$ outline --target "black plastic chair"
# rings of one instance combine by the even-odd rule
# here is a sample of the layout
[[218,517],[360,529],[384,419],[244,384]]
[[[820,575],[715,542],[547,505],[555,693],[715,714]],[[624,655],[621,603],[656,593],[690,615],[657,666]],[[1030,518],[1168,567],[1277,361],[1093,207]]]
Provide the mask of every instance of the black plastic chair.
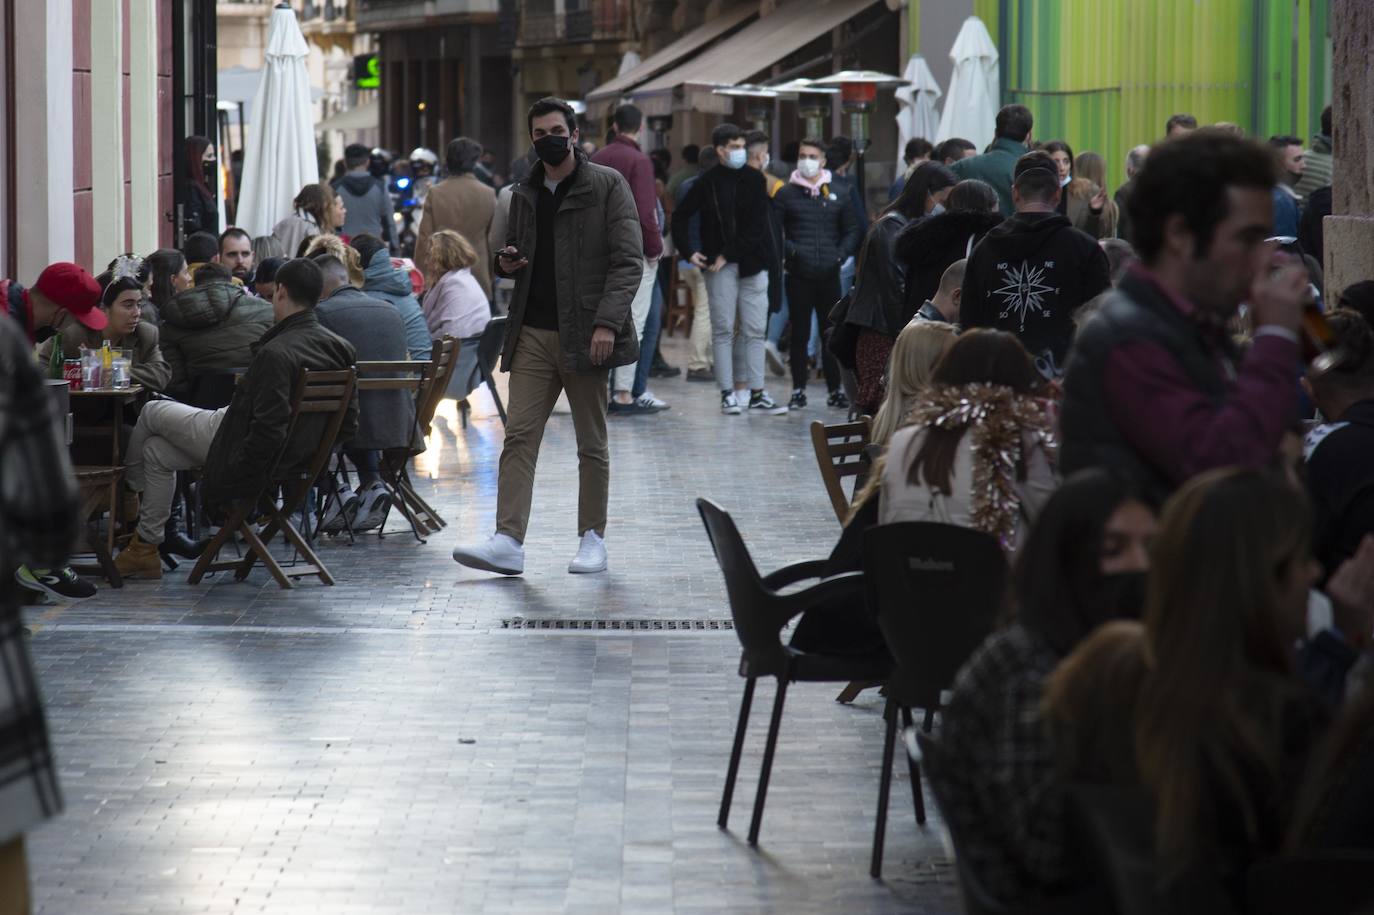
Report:
[[1374,852],[1362,849],[1334,849],[1313,851],[1261,861],[1253,865],[1247,876],[1247,914],[1252,915],[1275,915],[1298,912],[1319,912],[1325,915],[1353,915],[1358,912],[1366,912],[1374,903]]
[[786,594],[778,593],[781,588],[809,579],[820,578],[827,561],[815,560],[790,565],[761,577],[730,515],[711,500],[697,499],[697,505],[725,581],[735,631],[743,650],[738,672],[746,681],[717,824],[726,828],[756,681],[761,677],[775,677],[777,687],[748,838],[750,846],[757,843],[787,687],[790,682],[841,682],[885,679],[892,665],[888,656],[844,656],[802,652],[782,644],[779,634],[788,621],[809,608],[848,601],[857,605],[863,598],[862,573],[851,572],[824,578],[810,588]]
[[494,381],[494,373],[504,347],[508,316],[500,315],[491,319],[482,332],[478,349],[478,363],[476,369],[481,381],[485,383],[496,406],[503,426],[508,418]]
[[[988,534],[965,527],[925,522],[903,522],[871,527],[863,540],[866,596],[896,665],[887,683],[886,732],[870,874],[880,878],[898,713],[906,727],[912,726],[912,708],[925,709],[924,729],[929,733],[944,690],[951,686],[960,667],[991,632],[1004,605],[1008,564],[996,540]],[[917,762],[908,759],[917,824],[925,824],[925,814]]]

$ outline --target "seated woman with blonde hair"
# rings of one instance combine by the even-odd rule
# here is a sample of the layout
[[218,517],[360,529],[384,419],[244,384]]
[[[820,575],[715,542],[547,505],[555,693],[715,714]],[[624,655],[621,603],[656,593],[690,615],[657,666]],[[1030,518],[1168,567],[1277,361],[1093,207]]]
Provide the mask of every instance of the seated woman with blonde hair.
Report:
[[885,447],[912,408],[916,405],[919,396],[930,383],[935,366],[958,337],[954,325],[923,321],[910,323],[901,330],[893,347],[888,369],[888,379],[884,400],[873,420],[871,435],[872,443]]
[[349,284],[361,290],[365,282],[364,270],[359,253],[353,248],[345,243],[339,236],[331,234],[322,234],[311,237],[302,256],[309,258],[321,252],[337,257],[345,266],[348,272]]
[[879,521],[884,524],[900,521],[930,521],[979,529],[997,538],[1004,550],[1012,553],[1057,485],[1055,468],[1057,449],[1046,407],[1036,398],[1043,381],[1025,349],[1013,334],[988,329],[974,329],[961,334],[936,365],[929,387],[909,416],[910,423],[892,436],[881,475]]
[[432,336],[436,339],[449,335],[461,341],[457,364],[448,389],[448,396],[462,400],[471,392],[480,336],[491,318],[491,307],[472,270],[478,259],[475,249],[460,233],[450,230],[440,230],[430,236],[424,270],[430,286],[421,304]]

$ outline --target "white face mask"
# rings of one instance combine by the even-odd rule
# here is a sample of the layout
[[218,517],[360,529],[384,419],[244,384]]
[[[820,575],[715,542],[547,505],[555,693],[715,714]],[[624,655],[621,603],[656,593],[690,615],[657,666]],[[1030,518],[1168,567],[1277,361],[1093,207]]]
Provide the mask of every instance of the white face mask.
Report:
[[946,211],[943,204],[936,202],[932,208],[929,215],[938,215]]
[[821,169],[820,162],[815,159],[803,158],[798,161],[798,170],[802,176],[809,179],[817,176]]
[[1062,177],[1060,180],[1060,187],[1066,187],[1070,183],[1072,179],[1072,174]]
[[740,169],[746,164],[747,158],[747,151],[744,149],[733,149],[728,151],[726,165],[732,169]]
[[766,171],[769,167],[771,163],[771,155],[765,154],[760,164],[760,171]]

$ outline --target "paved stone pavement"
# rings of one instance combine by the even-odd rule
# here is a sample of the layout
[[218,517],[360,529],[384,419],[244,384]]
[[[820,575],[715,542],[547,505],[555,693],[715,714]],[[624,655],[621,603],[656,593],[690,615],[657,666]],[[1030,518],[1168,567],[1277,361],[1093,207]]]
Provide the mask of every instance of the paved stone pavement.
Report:
[[[260,567],[242,584],[222,576],[191,588],[185,566],[156,583],[133,582],[76,605],[31,607],[32,646],[47,701],[68,809],[29,838],[39,913],[626,913],[951,913],[960,909],[933,799],[926,828],[915,826],[905,766],[896,766],[884,883],[867,877],[882,736],[881,703],[873,691],[844,708],[829,685],[797,685],[789,693],[759,849],[744,843],[773,686],[760,684],[729,832],[716,829],[715,817],[742,685],[724,590],[692,500],[707,495],[734,513],[761,569],[826,554],[839,532],[819,480],[806,429],[812,418],[840,416],[821,407],[784,417],[721,417],[712,386],[678,380],[653,385],[674,407],[663,415],[612,420],[611,569],[602,576],[569,577],[565,565],[575,551],[575,454],[570,418],[555,414],[545,438],[523,578],[505,579],[461,569],[448,556],[455,541],[490,531],[502,426],[483,394],[468,430],[442,419],[417,477],[451,526],[420,545],[393,519],[389,534],[321,548],[339,584],[280,591]],[[682,364],[681,337],[666,342],[669,361]]]

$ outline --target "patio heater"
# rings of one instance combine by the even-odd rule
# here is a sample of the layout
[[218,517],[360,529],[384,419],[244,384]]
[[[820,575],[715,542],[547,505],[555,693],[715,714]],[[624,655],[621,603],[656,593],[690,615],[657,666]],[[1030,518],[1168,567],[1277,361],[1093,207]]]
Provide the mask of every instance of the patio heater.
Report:
[[875,71],[844,71],[812,82],[814,86],[839,87],[842,109],[850,118],[850,133],[854,143],[856,158],[856,181],[861,198],[865,191],[865,176],[864,159],[866,149],[870,142],[868,127],[869,119],[876,101],[878,88],[892,88],[908,85],[909,81],[899,77]]
[[825,124],[831,114],[831,96],[839,94],[840,90],[832,87],[818,85],[813,81],[803,78],[798,78],[769,88],[780,94],[797,100],[799,117],[806,122],[805,137],[822,138],[828,134]]
[[651,115],[646,118],[651,136],[651,144],[648,148],[654,148],[667,145],[668,135],[673,125],[673,115]]
[[771,134],[770,128],[773,115],[773,104],[782,94],[775,89],[746,84],[712,90],[714,95],[747,99],[746,116],[753,128]]

